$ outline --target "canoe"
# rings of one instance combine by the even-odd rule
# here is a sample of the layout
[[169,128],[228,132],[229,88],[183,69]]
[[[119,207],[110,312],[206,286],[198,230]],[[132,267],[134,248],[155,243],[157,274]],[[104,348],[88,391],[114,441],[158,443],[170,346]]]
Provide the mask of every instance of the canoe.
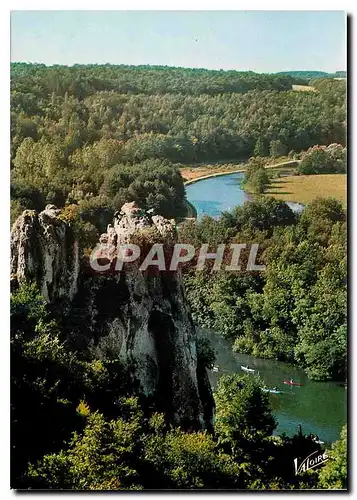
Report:
[[312,440],[317,444],[325,444],[324,441],[317,439]]
[[252,369],[245,366],[241,366],[241,369],[246,372],[250,373],[254,373],[255,371],[255,369]]
[[290,386],[302,386],[303,384],[296,382],[292,382],[289,380],[284,380],[283,383]]
[[281,394],[283,391],[272,389],[266,388],[262,388],[262,391],[265,392],[271,393],[274,394]]

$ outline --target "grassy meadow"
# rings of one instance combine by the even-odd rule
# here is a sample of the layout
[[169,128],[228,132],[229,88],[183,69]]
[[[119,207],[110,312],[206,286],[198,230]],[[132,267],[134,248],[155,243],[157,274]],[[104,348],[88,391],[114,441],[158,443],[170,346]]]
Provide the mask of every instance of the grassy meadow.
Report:
[[317,90],[315,88],[315,87],[308,85],[292,85],[292,89],[295,91],[304,92],[317,92]]
[[333,197],[339,200],[345,205],[347,204],[347,178],[346,174],[325,174],[323,175],[305,175],[284,177],[277,179],[273,179],[271,185],[265,194],[277,198],[287,201],[299,202],[304,204],[309,202],[318,197]]

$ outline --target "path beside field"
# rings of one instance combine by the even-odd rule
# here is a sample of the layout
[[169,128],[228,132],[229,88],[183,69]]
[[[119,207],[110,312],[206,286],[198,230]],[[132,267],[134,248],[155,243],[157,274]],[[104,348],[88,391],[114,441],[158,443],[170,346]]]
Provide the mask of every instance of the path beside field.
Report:
[[[244,168],[239,168],[241,169],[237,169],[228,171],[216,172],[185,181],[184,184],[186,186],[192,184],[196,182],[210,178],[224,175],[228,175],[236,173],[244,173],[246,169]],[[299,162],[300,164],[301,160],[290,160],[282,162],[276,164],[268,165],[265,166],[266,169],[270,169],[287,166],[296,166]]]

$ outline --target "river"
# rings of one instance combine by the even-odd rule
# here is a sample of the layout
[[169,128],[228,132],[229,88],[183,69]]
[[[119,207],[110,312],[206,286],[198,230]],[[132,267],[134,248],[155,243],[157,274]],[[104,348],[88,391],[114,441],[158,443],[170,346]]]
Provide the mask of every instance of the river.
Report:
[[[314,433],[323,441],[329,443],[338,439],[342,426],[347,422],[347,391],[337,383],[329,382],[316,382],[309,380],[304,372],[296,367],[288,364],[272,360],[259,359],[246,355],[232,352],[231,343],[214,332],[205,330],[200,333],[209,338],[216,352],[216,363],[219,367],[219,373],[211,372],[209,376],[214,389],[221,374],[237,372],[242,373],[240,366],[248,364],[257,370],[268,387],[276,386],[284,392],[278,395],[270,394],[271,406],[278,423],[276,433],[286,433],[290,435],[296,433],[300,423],[305,434]],[[223,211],[228,210],[249,200],[249,196],[241,189],[240,184],[244,174],[238,173],[209,178],[187,186],[186,190],[187,198],[196,208],[198,218],[207,215],[217,218]],[[283,384],[283,380],[292,378],[298,380],[302,383],[303,387],[291,387]],[[294,203],[288,203],[293,210],[300,211],[304,206]]]
[[[223,175],[202,180],[186,186],[186,193],[188,201],[194,205],[197,211],[197,217],[200,218],[205,215],[213,217],[218,217],[223,211],[227,211],[231,209],[235,206],[243,204],[251,199],[250,195],[244,192],[240,185],[241,180],[243,179],[244,173],[235,173],[233,174]],[[300,203],[286,202],[294,211],[301,211],[303,207]]]
[[[318,382],[309,380],[304,372],[295,366],[278,361],[262,359],[239,353],[232,352],[232,344],[215,332],[208,330],[198,330],[199,335],[209,339],[216,354],[216,365],[220,368],[218,372],[209,372],[209,376],[212,387],[215,388],[220,377],[225,374],[236,373],[245,374],[241,369],[241,365],[248,365],[256,370],[261,378],[265,382],[267,387],[277,387],[283,391],[283,394],[269,394],[272,409],[278,423],[276,433],[280,434],[284,432],[289,435],[296,433],[300,423],[304,434],[314,433],[324,442],[329,443],[338,439],[342,427],[347,421],[347,390],[336,382]],[[293,387],[283,384],[283,380],[291,378],[300,382],[302,387]]]

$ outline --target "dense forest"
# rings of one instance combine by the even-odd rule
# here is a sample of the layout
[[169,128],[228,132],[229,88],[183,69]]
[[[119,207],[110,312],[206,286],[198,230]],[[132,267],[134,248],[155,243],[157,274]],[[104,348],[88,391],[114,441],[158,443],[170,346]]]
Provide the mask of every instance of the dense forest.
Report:
[[[292,465],[295,456],[307,456],[318,448],[315,442],[299,433],[293,437],[272,435],[277,424],[271,412],[268,395],[262,391],[259,378],[234,374],[222,377],[215,395],[216,405],[215,425],[211,432],[190,430],[170,425],[164,414],[156,412],[140,392],[133,396],[134,385],[128,369],[117,359],[99,359],[93,356],[89,359],[82,353],[72,351],[66,341],[71,333],[61,328],[61,318],[57,318],[39,294],[35,286],[29,284],[14,292],[11,299],[12,413],[12,488],[94,490],[186,489],[265,489],[346,488],[346,428],[332,451],[335,460],[321,471],[312,471],[296,476]],[[214,360],[214,354],[203,338],[198,351],[199,361],[203,367],[211,367]]]
[[[260,186],[269,181],[263,174],[262,158],[289,155],[301,159],[299,174],[346,172],[346,82],[315,73],[308,75],[317,92],[293,92],[292,84],[307,84],[303,72],[271,75],[246,72],[143,66],[83,65],[47,67],[41,64],[12,63],[11,68],[11,213],[12,223],[24,209],[43,210],[48,203],[62,208],[61,218],[74,224],[83,253],[91,249],[123,203],[134,201],[142,208],[182,222],[187,210],[185,189],[179,166],[220,160],[249,161],[252,184]],[[13,290],[11,301],[12,419],[12,487],[88,490],[195,489],[270,489],[347,488],[346,427],[330,453],[333,458],[325,468],[296,476],[292,467],[293,459],[316,451],[317,444],[303,434],[275,436],[276,423],[260,378],[235,375],[222,376],[215,394],[215,420],[210,432],[172,426],[163,413],[155,411],[135,384],[130,371],[117,359],[98,359],[95,352],[81,352],[70,347],[73,332],[67,329],[63,316],[46,303],[33,283]],[[267,265],[266,273],[212,272],[209,266],[201,273],[193,272],[193,262],[182,270],[188,299],[196,325],[213,328],[232,341],[233,348],[240,352],[297,363],[314,380],[345,380],[347,347],[346,314],[346,211],[335,199],[316,199],[297,216],[285,203],[270,198],[258,198],[217,218],[179,224],[179,242],[193,244],[260,243],[259,260]],[[205,339],[199,340],[197,351],[199,367],[212,368],[215,356]]]
[[305,150],[317,144],[326,145],[333,143],[345,144],[346,84],[342,81],[320,79],[318,93],[293,92],[292,84],[300,81],[288,76],[260,75],[252,72],[216,71],[158,67],[135,67],[102,65],[64,67],[19,63],[12,63],[11,68],[11,117],[12,221],[25,208],[42,209],[48,202],[63,207],[67,202],[80,205],[80,217],[84,223],[93,225],[93,213],[97,230],[102,231],[115,210],[126,201],[133,200],[168,217],[185,216],[184,191],[178,165],[229,159],[242,161],[253,155],[267,156],[278,141],[280,154]]
[[188,297],[196,323],[203,327],[212,328],[234,341],[233,349],[252,355],[298,363],[311,378],[319,380],[337,379],[344,380],[347,375],[347,313],[346,214],[340,203],[333,199],[318,199],[306,206],[301,215],[297,215],[283,202],[270,198],[262,198],[223,214],[218,220],[207,217],[196,223],[188,222],[180,227],[180,241],[190,243],[197,248],[203,243],[209,243],[214,250],[221,243],[260,243],[260,260],[266,265],[266,272],[247,273],[243,265],[241,272],[213,271],[208,263],[205,272],[199,273],[194,269],[194,262],[185,268],[185,280]]
[[275,73],[278,75],[285,76],[290,76],[293,78],[303,79],[308,81],[313,80],[317,78],[331,78],[329,79],[338,78],[347,78],[347,71],[337,71],[334,73],[329,73],[321,71],[308,71],[300,70],[302,71],[296,70],[298,71],[287,71]]

